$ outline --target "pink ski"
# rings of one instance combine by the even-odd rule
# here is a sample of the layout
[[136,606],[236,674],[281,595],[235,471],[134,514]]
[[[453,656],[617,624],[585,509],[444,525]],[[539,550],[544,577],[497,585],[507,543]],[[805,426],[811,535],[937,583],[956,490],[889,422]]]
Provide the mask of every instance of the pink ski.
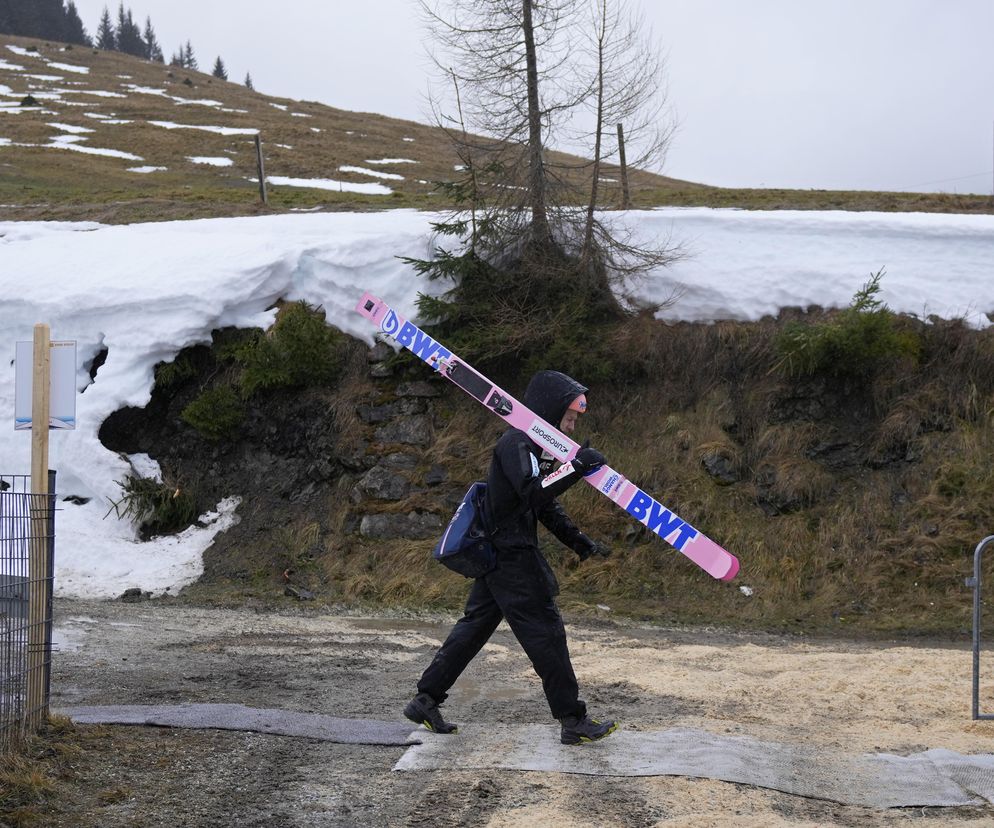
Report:
[[[356,308],[359,313],[374,323],[382,333],[396,341],[514,427],[520,429],[535,443],[565,464],[547,478],[547,482],[572,470],[571,461],[581,446],[557,428],[542,419],[378,298],[367,292],[361,298]],[[735,577],[739,569],[738,559],[676,515],[618,472],[606,465],[583,479],[715,578],[727,581]]]

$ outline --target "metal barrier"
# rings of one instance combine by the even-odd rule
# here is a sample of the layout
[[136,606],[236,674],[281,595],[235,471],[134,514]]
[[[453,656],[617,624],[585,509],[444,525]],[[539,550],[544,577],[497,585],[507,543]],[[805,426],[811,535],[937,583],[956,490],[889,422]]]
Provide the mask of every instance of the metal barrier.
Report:
[[[0,754],[10,752],[29,730],[37,726],[47,716],[50,693],[54,551],[55,472],[49,472],[50,495],[37,495],[29,492],[30,478],[22,475],[0,476]],[[43,573],[32,573],[29,569],[32,549],[38,550],[37,544],[43,544],[47,564]],[[42,608],[32,611],[31,601],[40,601]]]
[[994,719],[994,714],[980,714],[979,709],[979,681],[981,634],[981,563],[983,551],[989,544],[994,543],[994,534],[983,539],[975,549],[974,560],[973,576],[966,579],[966,586],[973,588],[973,664],[972,689],[972,716],[973,720],[982,719]]

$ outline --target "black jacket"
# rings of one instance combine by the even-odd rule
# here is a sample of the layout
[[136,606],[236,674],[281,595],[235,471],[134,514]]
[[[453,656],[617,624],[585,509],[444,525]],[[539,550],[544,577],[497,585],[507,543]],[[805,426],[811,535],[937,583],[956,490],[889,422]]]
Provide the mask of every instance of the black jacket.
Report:
[[[563,544],[580,553],[592,543],[575,525],[555,498],[582,478],[578,471],[567,475],[544,489],[541,481],[552,469],[552,460],[542,460],[542,450],[519,429],[509,428],[499,439],[495,447],[488,475],[484,510],[485,520],[498,554],[498,563],[517,559],[524,552],[540,555],[537,536],[537,521],[541,521]],[[543,371],[534,375],[527,388],[522,402],[551,425],[558,427],[571,402],[588,389],[564,374],[554,371]],[[548,566],[542,558],[542,569],[548,571]]]

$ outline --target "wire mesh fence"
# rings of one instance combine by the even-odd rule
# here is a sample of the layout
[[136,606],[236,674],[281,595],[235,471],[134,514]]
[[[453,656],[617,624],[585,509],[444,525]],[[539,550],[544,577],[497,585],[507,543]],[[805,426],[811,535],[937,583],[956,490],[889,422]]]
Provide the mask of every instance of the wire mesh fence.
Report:
[[54,552],[54,473],[50,473],[49,495],[30,493],[30,478],[18,475],[0,475],[0,754],[10,752],[30,730],[36,729],[47,715],[50,692],[52,626],[52,599]]

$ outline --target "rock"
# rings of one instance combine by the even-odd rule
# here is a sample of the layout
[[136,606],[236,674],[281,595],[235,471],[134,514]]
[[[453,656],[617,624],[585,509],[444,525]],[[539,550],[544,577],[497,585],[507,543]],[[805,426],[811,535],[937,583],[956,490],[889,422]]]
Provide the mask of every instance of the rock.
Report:
[[367,361],[370,363],[382,363],[393,353],[393,349],[386,343],[382,341],[377,341],[372,348],[370,348],[367,354]]
[[433,428],[430,418],[426,415],[414,415],[385,425],[378,429],[375,434],[377,440],[384,443],[397,443],[409,445],[426,446],[430,444],[433,436]]
[[394,418],[398,412],[398,406],[394,403],[375,406],[366,404],[361,404],[357,406],[356,410],[359,417],[364,423],[371,424],[379,424],[384,423]]
[[125,603],[137,603],[146,600],[151,597],[152,593],[150,592],[144,592],[139,588],[129,588],[120,596],[120,600]]
[[406,416],[425,413],[428,409],[426,402],[419,398],[409,397],[400,399],[397,403],[397,414],[401,416]]
[[734,459],[719,447],[709,447],[702,452],[701,463],[711,478],[720,485],[729,485],[737,481],[738,476],[735,470]]
[[407,470],[412,470],[416,467],[418,462],[417,458],[411,455],[397,452],[384,456],[378,464],[390,469]]
[[398,397],[417,397],[430,398],[437,397],[441,394],[441,390],[437,385],[425,380],[409,382],[402,383],[397,386],[396,393]]
[[410,483],[404,478],[383,466],[379,465],[373,467],[360,478],[358,485],[362,491],[377,499],[394,501],[403,499],[410,492]]
[[315,599],[314,593],[301,587],[297,587],[292,585],[285,586],[284,594],[289,597],[295,598],[299,601],[311,601]]
[[449,472],[442,466],[436,464],[431,466],[425,478],[425,483],[430,486],[435,486],[446,482],[449,478]]
[[392,514],[375,514],[362,516],[359,526],[359,533],[364,537],[383,540],[399,538],[412,539],[424,539],[436,537],[442,531],[442,522],[438,515],[412,512],[406,515]]

